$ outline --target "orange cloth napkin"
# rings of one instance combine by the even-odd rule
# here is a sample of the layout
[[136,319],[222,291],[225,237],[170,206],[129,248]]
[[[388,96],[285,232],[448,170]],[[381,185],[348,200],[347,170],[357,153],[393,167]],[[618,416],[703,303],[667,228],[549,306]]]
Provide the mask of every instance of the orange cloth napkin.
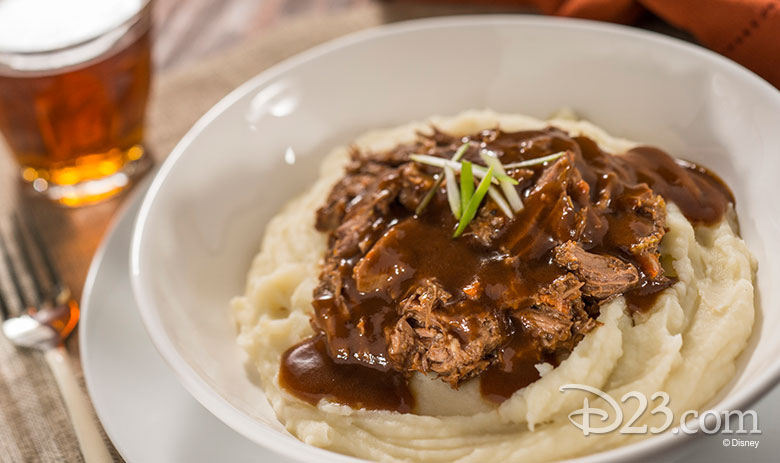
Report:
[[780,89],[780,0],[496,0],[504,4],[518,3],[533,4],[547,14],[585,18],[627,24],[633,23],[647,10],[674,26],[689,32],[703,45],[734,60],[757,73],[776,87]]

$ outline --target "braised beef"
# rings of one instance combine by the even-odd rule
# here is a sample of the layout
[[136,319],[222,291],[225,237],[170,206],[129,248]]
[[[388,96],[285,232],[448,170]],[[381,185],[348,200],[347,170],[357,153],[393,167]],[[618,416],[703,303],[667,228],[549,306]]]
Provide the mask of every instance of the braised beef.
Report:
[[[387,226],[387,219],[391,206],[396,199],[400,190],[399,173],[393,169],[377,169],[377,174],[367,188],[349,200],[335,228],[330,234],[330,245],[335,256],[344,257],[351,256],[358,252],[366,253]],[[360,174],[358,183],[362,183],[363,174]]]
[[596,254],[585,251],[576,241],[568,241],[555,248],[555,262],[572,272],[583,283],[581,288],[584,295],[598,299],[606,299],[614,295],[622,294],[637,285],[639,281],[639,273],[636,267],[613,256]]
[[503,232],[508,219],[505,215],[494,202],[489,202],[479,209],[477,215],[470,224],[466,235],[472,237],[485,247],[489,247]]
[[400,184],[399,202],[406,208],[412,211],[417,209],[421,202],[428,192],[433,186],[435,182],[434,178],[429,174],[425,170],[419,163],[407,162],[401,166],[400,170],[401,186]]
[[[306,356],[326,355],[330,358],[319,361],[342,377],[350,366],[363,376],[366,368],[386,377],[402,404],[374,406],[399,410],[408,408],[408,394],[399,388],[398,378],[417,372],[434,374],[454,387],[478,375],[484,396],[499,402],[538,377],[537,362],[558,363],[597,325],[600,303],[624,294],[631,312],[648,309],[654,295],[674,282],[664,275],[657,248],[665,232],[665,200],[675,202],[692,223],[711,223],[719,220],[733,198],[723,183],[704,168],[674,159],[654,148],[637,148],[618,156],[603,152],[593,140],[550,129],[509,133],[491,129],[465,137],[454,137],[438,130],[381,154],[354,151],[344,177],[334,187],[316,217],[316,228],[328,234],[329,247],[314,295],[312,325],[318,333],[317,349],[305,349]],[[493,150],[504,165],[563,151],[567,154],[547,164],[506,172],[518,180],[517,189],[526,207],[509,218],[488,198],[460,238],[451,238],[457,223],[449,209],[444,181],[419,217],[414,211],[435,183],[439,170],[410,161],[409,154],[419,153],[448,158],[466,141],[471,143],[463,158],[480,165],[479,149]],[[305,382],[304,371],[286,360],[282,364],[284,386],[296,395],[296,385]],[[326,397],[341,403],[354,403],[342,389]],[[297,391],[306,401],[319,395]],[[361,402],[369,394],[360,391]]]
[[519,319],[526,332],[544,349],[551,352],[570,351],[582,337],[586,333],[595,327],[595,323],[584,310],[585,304],[582,298],[581,289],[583,285],[578,279],[568,272],[540,289],[533,306],[512,314],[513,317]]
[[[424,280],[412,293],[402,300],[399,306],[400,318],[395,325],[386,327],[385,334],[388,341],[388,354],[390,362],[400,371],[417,371],[425,373],[432,372],[438,374],[440,378],[454,386],[464,379],[471,377],[479,373],[489,365],[491,355],[499,345],[506,341],[507,333],[502,327],[501,319],[496,313],[485,311],[464,314],[455,307],[447,307],[446,303],[452,299],[452,295],[445,290],[434,280]],[[464,341],[456,328],[464,324],[471,327],[477,335]]]

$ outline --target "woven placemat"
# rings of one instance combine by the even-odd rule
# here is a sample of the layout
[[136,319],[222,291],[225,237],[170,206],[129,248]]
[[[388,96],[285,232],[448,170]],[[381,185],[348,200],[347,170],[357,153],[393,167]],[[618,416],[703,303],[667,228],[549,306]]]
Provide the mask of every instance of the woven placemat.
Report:
[[[231,90],[275,63],[324,41],[365,28],[394,21],[447,14],[517,12],[523,9],[503,7],[495,8],[400,3],[371,5],[333,14],[297,18],[280,24],[271,30],[262,30],[237,47],[193,66],[177,69],[155,78],[147,128],[146,144],[153,160],[158,164],[200,116]],[[58,463],[83,461],[71,426],[53,378],[39,352],[16,349],[0,336],[0,462]],[[40,230],[68,284],[76,296],[80,295],[91,258],[111,219],[126,195],[96,206],[73,210],[60,208],[27,196],[14,178],[16,168],[0,142],[0,218],[19,207],[29,212]],[[78,338],[73,335],[68,343],[75,370],[81,374],[78,358]],[[0,284],[8,289],[7,272],[0,268]],[[8,232],[8,221],[0,221],[0,232]],[[122,460],[112,447],[116,461]]]

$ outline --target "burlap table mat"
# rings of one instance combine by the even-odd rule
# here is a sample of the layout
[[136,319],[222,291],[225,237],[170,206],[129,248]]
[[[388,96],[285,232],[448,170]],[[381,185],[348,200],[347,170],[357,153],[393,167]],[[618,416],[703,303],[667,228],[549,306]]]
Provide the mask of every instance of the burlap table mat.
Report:
[[[513,12],[524,11],[507,7],[492,8],[401,3],[368,5],[339,13],[298,18],[282,23],[271,30],[262,30],[239,46],[193,66],[189,66],[156,77],[148,118],[146,144],[155,162],[159,163],[200,116],[231,90],[257,73],[290,56],[324,41],[365,28],[394,21],[445,14]],[[70,423],[54,381],[39,352],[16,349],[0,335],[0,462],[79,462],[83,461]],[[0,217],[5,217],[15,209],[23,209],[31,214],[75,295],[80,296],[90,261],[107,225],[126,195],[99,205],[75,210],[63,209],[25,195],[23,189],[14,178],[16,170],[2,143],[0,143]],[[81,374],[78,358],[78,340],[75,334],[67,343],[76,371]],[[0,283],[7,286],[7,272],[0,268]],[[8,233],[8,220],[0,220],[0,232]],[[115,461],[122,460],[114,449]]]

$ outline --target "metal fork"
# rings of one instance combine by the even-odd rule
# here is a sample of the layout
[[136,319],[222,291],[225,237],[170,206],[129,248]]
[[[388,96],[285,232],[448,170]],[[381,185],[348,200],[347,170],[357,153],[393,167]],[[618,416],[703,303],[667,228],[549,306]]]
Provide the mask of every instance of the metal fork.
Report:
[[[72,297],[69,290],[62,280],[37,231],[16,214],[13,221],[13,239],[20,263],[16,266],[10,252],[11,248],[0,230],[0,259],[7,270],[12,289],[5,295],[0,284],[0,311],[3,333],[15,346],[41,350],[55,378],[75,432],[85,463],[101,463],[113,461],[90,409],[90,403],[82,391],[70,366],[70,360],[64,347],[63,342],[76,326],[80,314],[78,304]],[[24,272],[28,275],[34,289],[32,298],[25,292],[20,277]],[[41,279],[35,265],[35,255],[45,271],[46,281]],[[17,300],[18,312],[12,313],[11,299]]]

